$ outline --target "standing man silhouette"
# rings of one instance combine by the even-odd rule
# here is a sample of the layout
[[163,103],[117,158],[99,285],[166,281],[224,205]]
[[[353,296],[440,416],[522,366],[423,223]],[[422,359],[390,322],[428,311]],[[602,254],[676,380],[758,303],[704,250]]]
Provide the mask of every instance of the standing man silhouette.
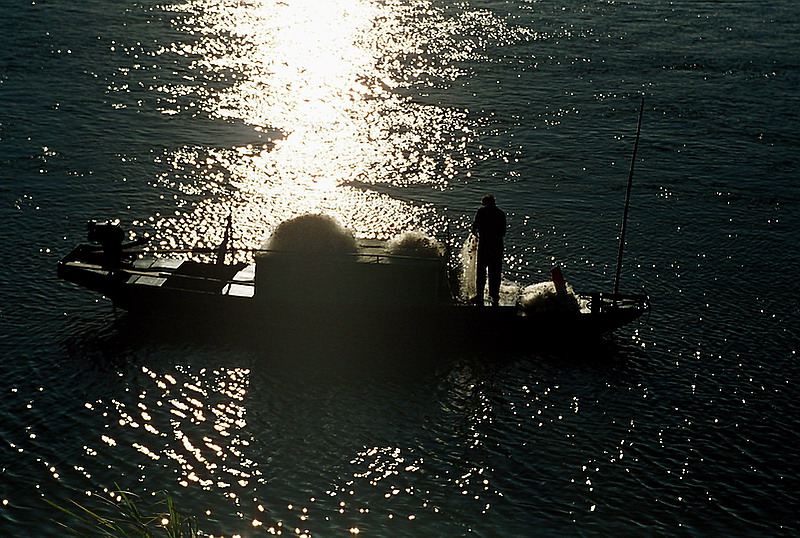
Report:
[[481,206],[476,213],[471,232],[478,237],[476,288],[477,294],[475,301],[482,306],[487,273],[488,269],[489,293],[493,306],[497,306],[499,302],[499,294],[503,253],[503,238],[506,232],[506,214],[496,206],[496,201],[493,195],[487,194],[482,197]]

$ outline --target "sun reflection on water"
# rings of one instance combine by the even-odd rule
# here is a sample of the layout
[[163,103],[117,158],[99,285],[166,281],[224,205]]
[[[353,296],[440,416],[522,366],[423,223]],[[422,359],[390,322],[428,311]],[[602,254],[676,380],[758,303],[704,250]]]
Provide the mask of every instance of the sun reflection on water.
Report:
[[[412,228],[434,233],[443,229],[447,218],[439,208],[423,201],[469,176],[475,163],[491,157],[475,149],[482,125],[461,99],[471,91],[455,82],[466,74],[465,61],[483,57],[487,47],[500,46],[522,36],[488,10],[445,7],[429,2],[348,0],[271,2],[264,0],[191,0],[154,8],[167,13],[177,32],[172,43],[159,45],[145,55],[142,47],[122,47],[137,65],[121,69],[108,88],[114,102],[129,108],[155,106],[154,117],[175,127],[175,137],[152,155],[157,171],[150,183],[164,205],[132,224],[155,231],[156,244],[169,247],[216,247],[221,241],[229,214],[233,222],[233,247],[256,248],[280,222],[306,212],[328,212],[361,237],[389,237]],[[488,508],[486,497],[497,496],[484,466],[474,461],[466,470],[425,457],[411,446],[375,440],[358,449],[348,446],[335,458],[350,470],[305,495],[299,493],[306,470],[284,479],[261,444],[265,424],[252,424],[247,412],[251,375],[247,368],[142,368],[130,398],[87,403],[107,416],[107,430],[84,450],[89,458],[126,460],[118,468],[137,467],[144,486],[165,475],[188,491],[204,490],[234,506],[211,506],[205,511],[231,512],[270,533],[305,533],[305,527],[345,515],[350,533],[365,532],[368,527],[355,524],[371,510],[404,522],[439,512],[437,498],[454,492]],[[469,428],[456,434],[454,442],[468,450],[481,449],[480,425],[487,423],[486,401],[479,399]],[[292,501],[286,509],[263,501],[270,479],[261,474],[277,473],[290,492],[273,497]],[[421,475],[432,475],[435,485],[423,492],[410,485]],[[137,68],[144,56],[158,64],[159,70]]]
[[[486,45],[464,31],[476,25],[502,43],[519,37],[488,12],[468,11],[454,17],[426,2],[411,4],[354,0],[265,2],[261,0],[216,2],[199,0],[164,8],[176,12],[179,29],[193,40],[180,40],[159,50],[160,56],[190,59],[190,71],[178,83],[158,86],[170,114],[197,114],[197,108],[219,123],[218,143],[185,146],[170,150],[156,160],[167,165],[152,186],[169,194],[177,206],[173,215],[161,215],[152,225],[165,246],[201,246],[219,242],[229,212],[233,214],[239,248],[255,248],[279,222],[306,212],[331,213],[361,237],[388,237],[413,228],[429,232],[443,229],[443,219],[432,206],[400,200],[391,194],[411,185],[429,190],[445,189],[460,176],[466,176],[473,163],[467,148],[477,135],[468,110],[444,94],[427,99],[412,88],[444,88],[464,74],[457,62],[480,55]],[[193,106],[176,106],[186,100]]]
[[[142,366],[143,378],[151,380],[152,384],[142,389],[135,402],[112,400],[103,415],[111,415],[108,433],[101,436],[101,440],[106,446],[102,451],[109,457],[108,450],[127,450],[118,439],[136,439],[129,445],[153,464],[172,466],[169,461],[173,462],[178,484],[184,487],[194,484],[206,490],[214,488],[225,492],[225,497],[238,506],[241,498],[247,499],[252,485],[261,475],[257,465],[246,454],[251,440],[243,433],[247,425],[243,403],[249,386],[249,370],[245,368],[222,369],[194,374],[181,368],[174,372],[161,372]],[[85,446],[86,455],[95,456],[102,450]],[[88,409],[103,409],[103,402],[86,403]],[[141,434],[133,435],[125,431],[130,428],[143,430]],[[147,486],[153,477],[142,475],[141,479]]]

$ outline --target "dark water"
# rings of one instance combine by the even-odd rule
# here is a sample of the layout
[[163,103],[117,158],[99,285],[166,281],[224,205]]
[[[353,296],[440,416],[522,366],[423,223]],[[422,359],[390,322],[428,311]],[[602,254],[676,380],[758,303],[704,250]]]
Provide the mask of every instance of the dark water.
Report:
[[[5,271],[0,272],[0,395],[0,535],[59,535],[65,519],[41,500],[95,502],[116,485],[146,498],[163,489],[208,533],[404,536],[648,535],[653,534],[788,535],[797,533],[800,410],[794,394],[798,380],[798,112],[800,11],[788,0],[760,2],[647,1],[597,2],[250,1],[194,1],[152,4],[109,0],[0,3],[0,238]],[[83,237],[85,219],[119,217],[130,231],[169,246],[216,245],[232,211],[238,247],[257,246],[282,219],[307,212],[331,213],[363,237],[385,237],[410,229],[449,234],[454,247],[462,242],[481,193],[491,190],[509,216],[505,278],[520,285],[543,280],[555,261],[578,290],[612,288],[617,240],[640,96],[645,95],[645,115],[636,167],[622,290],[649,292],[655,309],[647,322],[621,330],[612,341],[576,350],[539,349],[534,335],[526,352],[365,348],[357,338],[329,347],[308,346],[300,334],[263,347],[178,322],[160,328],[113,311],[108,302],[55,279],[55,261]]]

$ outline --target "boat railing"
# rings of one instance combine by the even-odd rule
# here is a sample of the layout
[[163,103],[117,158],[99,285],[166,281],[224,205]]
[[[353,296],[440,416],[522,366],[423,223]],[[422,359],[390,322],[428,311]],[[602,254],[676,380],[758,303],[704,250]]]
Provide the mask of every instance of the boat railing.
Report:
[[[122,278],[138,276],[169,279],[174,277],[186,281],[217,283],[221,289],[230,284],[245,286],[255,286],[255,276],[245,279],[240,278],[238,271],[226,275],[202,274],[186,271],[183,263],[192,261],[188,258],[178,265],[171,267],[162,265],[137,267],[135,259],[147,256],[172,255],[214,254],[217,249],[204,247],[188,248],[164,248],[124,249],[124,255],[128,257],[128,261],[117,264],[112,264],[102,257],[102,248],[98,248],[93,245],[81,245],[62,260],[60,265],[92,271],[104,271]],[[382,264],[392,260],[408,260],[429,264],[434,263],[443,264],[443,257],[419,256],[389,253],[384,251],[370,251],[371,247],[366,247],[356,252],[339,254],[317,253],[301,253],[283,250],[258,248],[247,248],[231,249],[231,252],[243,252],[258,256],[273,254],[280,256],[296,256],[301,260],[311,255],[316,260],[356,260],[363,264]],[[229,264],[219,266],[211,262],[198,262],[205,267],[235,267]],[[240,263],[235,265],[241,270],[248,264]],[[84,257],[87,253],[92,257],[88,260]]]
[[649,297],[645,294],[638,295],[598,292],[588,294],[590,311],[594,314],[606,312],[613,310],[628,308],[636,308],[645,311],[649,311],[650,307],[650,302]]
[[[384,260],[412,260],[426,262],[436,261],[440,262],[444,260],[444,256],[432,256],[397,254],[382,252],[371,252],[362,250],[357,252],[335,253],[304,252],[300,251],[257,248],[233,248],[228,252],[251,254],[255,256],[271,254],[302,257],[312,257],[320,259],[361,259],[365,258],[370,259],[375,263],[379,263]],[[123,250],[128,256],[163,254],[215,254],[218,250],[217,248],[203,247],[195,248],[152,248],[137,250]]]

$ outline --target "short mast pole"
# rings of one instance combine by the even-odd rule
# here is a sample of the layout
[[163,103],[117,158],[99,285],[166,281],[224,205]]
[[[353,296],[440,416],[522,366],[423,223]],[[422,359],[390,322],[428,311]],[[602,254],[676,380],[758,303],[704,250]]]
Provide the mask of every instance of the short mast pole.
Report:
[[232,227],[232,216],[233,210],[232,206],[227,219],[226,229],[225,227],[222,241],[217,251],[216,265],[224,265],[230,239]]
[[614,295],[618,295],[622,260],[625,242],[625,238],[629,208],[632,185],[634,170],[640,135],[644,106],[644,96],[642,96],[638,119],[636,135],[629,175],[625,200],[623,217],[621,227],[619,248],[617,260],[616,272],[614,290]]

